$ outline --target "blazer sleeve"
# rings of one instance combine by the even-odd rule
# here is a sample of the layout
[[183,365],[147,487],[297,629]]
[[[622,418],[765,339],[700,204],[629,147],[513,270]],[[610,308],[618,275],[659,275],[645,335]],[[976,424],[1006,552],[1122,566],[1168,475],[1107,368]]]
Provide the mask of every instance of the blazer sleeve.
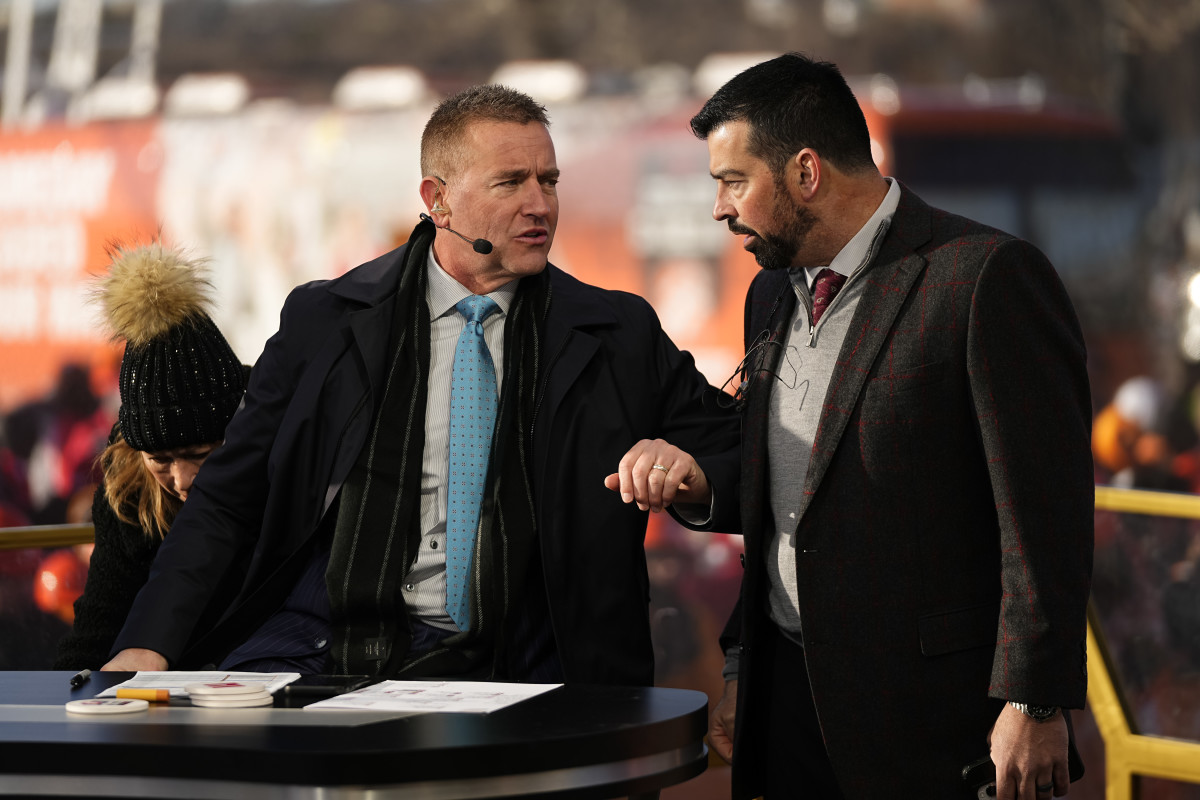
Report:
[[1067,293],[1046,257],[1029,243],[1014,239],[998,245],[984,264],[973,293],[967,335],[967,354],[971,395],[986,456],[1000,533],[1002,600],[989,694],[996,698],[1082,709],[1086,692],[1086,607],[1089,595],[1093,544],[1094,489],[1090,447],[1090,394],[1083,337]]
[[196,478],[194,487],[163,543],[115,645],[115,649],[146,648],[162,654],[171,664],[177,661],[210,604],[235,562],[253,549],[259,535],[271,483],[268,466],[271,450],[304,363],[292,354],[303,352],[302,346],[314,324],[313,315],[304,300],[312,295],[303,288],[292,291],[283,309],[279,331],[269,340],[253,369],[244,400],[226,430],[226,443],[208,458]]

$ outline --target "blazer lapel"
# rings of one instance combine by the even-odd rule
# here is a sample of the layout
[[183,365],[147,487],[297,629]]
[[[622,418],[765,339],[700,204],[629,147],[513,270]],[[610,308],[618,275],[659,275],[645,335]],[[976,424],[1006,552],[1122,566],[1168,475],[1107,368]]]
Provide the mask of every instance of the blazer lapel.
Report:
[[875,361],[911,291],[928,262],[915,250],[931,237],[930,208],[902,186],[901,200],[884,241],[865,278],[864,288],[842,345],[822,410],[798,515],[801,520],[823,479]]
[[[320,410],[329,423],[326,430],[325,451],[329,454],[322,514],[327,510],[358,455],[374,417],[375,402],[381,396],[388,371],[390,333],[395,321],[396,296],[409,248],[405,245],[373,261],[330,283],[329,291],[338,296],[364,306],[346,314],[348,335],[338,343],[330,342],[325,366],[315,360],[305,377],[315,384],[308,389],[314,398],[324,396],[328,405]],[[327,384],[334,389],[324,394],[321,388]]]
[[384,302],[372,307],[352,312],[349,317],[354,343],[364,364],[371,390],[377,394],[382,392],[382,383],[388,371],[388,343],[389,333],[394,323],[393,314],[394,302]]
[[615,318],[607,308],[600,306],[579,291],[578,282],[548,263],[551,281],[551,304],[545,327],[540,384],[536,405],[538,410],[533,421],[533,458],[537,469],[545,469],[549,462],[549,449],[553,422],[563,400],[599,349],[599,339],[587,332],[586,328],[616,324]]

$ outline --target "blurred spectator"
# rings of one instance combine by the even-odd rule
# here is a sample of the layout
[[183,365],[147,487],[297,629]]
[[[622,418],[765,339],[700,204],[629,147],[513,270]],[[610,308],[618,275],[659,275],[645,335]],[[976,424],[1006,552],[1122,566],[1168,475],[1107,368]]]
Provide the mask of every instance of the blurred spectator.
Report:
[[1146,376],[1138,376],[1125,381],[1117,390],[1111,402],[1094,417],[1092,435],[1092,446],[1097,472],[1097,482],[1119,487],[1182,492],[1192,490],[1187,480],[1174,472],[1174,455],[1163,430],[1166,404],[1164,391],[1158,382]]
[[687,530],[667,515],[650,515],[645,542],[650,590],[651,633],[655,656],[655,685],[702,690],[709,696],[711,706],[717,702],[723,689],[721,673],[725,657],[717,644],[718,634],[738,598],[742,570],[739,557],[742,551],[742,537]]
[[[98,478],[96,462],[112,424],[112,416],[91,387],[90,371],[85,365],[67,364],[61,369],[57,383],[47,397],[27,402],[4,415],[0,429],[0,528],[90,522],[89,505]],[[90,545],[47,552],[39,548],[0,550],[0,669],[37,669],[49,666],[58,640],[66,633],[74,615],[73,602],[83,590]]]
[[97,482],[96,460],[105,444],[113,419],[92,389],[88,367],[77,364],[67,364],[62,368],[56,385],[48,397],[18,407],[5,416],[3,444],[0,448],[0,505],[23,524],[60,524],[66,521],[67,504],[76,491]]
[[88,570],[87,564],[80,560],[71,548],[55,550],[39,564],[33,585],[33,594],[37,607],[44,612],[56,616],[66,623],[71,624],[75,618],[74,603],[83,590]]
[[[1168,572],[1169,580],[1163,592],[1162,607],[1168,645],[1186,659],[1188,670],[1193,677],[1200,678],[1200,567],[1200,532],[1193,530],[1177,560],[1170,564]],[[1200,703],[1196,703],[1194,711],[1200,718]],[[1194,738],[1200,738],[1200,726],[1194,732]]]
[[4,417],[0,442],[0,527],[9,527],[30,525],[33,514],[33,505],[29,485],[29,463],[38,440],[39,404],[27,404],[13,410]]

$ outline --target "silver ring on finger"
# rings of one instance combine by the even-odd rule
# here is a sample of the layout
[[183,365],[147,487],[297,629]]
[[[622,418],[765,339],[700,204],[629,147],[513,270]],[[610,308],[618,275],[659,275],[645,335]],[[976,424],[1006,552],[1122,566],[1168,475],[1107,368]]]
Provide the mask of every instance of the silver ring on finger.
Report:
[[651,468],[653,470],[661,470],[665,474],[669,472],[668,468],[661,464],[653,464]]

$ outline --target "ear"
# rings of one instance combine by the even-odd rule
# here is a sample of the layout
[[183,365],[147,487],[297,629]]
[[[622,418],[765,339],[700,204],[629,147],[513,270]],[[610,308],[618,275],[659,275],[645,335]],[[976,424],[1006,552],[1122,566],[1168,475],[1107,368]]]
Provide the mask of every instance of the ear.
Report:
[[435,220],[435,224],[440,221],[438,217],[447,214],[449,210],[445,206],[442,195],[443,187],[435,176],[425,176],[421,181],[419,190],[422,200],[430,214]]
[[788,186],[798,193],[799,197],[806,202],[812,200],[819,191],[823,174],[823,164],[818,154],[811,148],[804,148],[792,158],[788,165]]

